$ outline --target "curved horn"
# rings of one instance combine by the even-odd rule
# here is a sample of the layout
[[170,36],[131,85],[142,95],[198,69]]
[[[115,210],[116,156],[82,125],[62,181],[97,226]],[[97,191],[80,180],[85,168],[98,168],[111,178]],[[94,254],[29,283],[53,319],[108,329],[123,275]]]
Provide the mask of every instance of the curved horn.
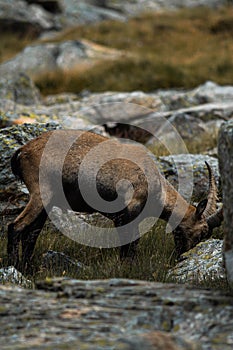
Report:
[[223,221],[223,207],[219,209],[218,208],[217,212],[208,217],[207,222],[209,226],[210,229],[214,229],[212,228],[218,227],[220,226],[222,221]]
[[216,212],[217,193],[217,188],[216,184],[211,167],[210,166],[206,161],[205,163],[206,165],[208,170],[209,176],[209,192],[207,198],[208,200],[205,211],[203,212],[203,216],[207,218]]

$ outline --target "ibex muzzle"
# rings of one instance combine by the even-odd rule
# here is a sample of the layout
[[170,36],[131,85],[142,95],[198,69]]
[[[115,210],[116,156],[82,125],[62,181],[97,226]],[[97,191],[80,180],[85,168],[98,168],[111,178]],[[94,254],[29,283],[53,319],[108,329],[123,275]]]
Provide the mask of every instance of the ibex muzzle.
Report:
[[[216,211],[216,186],[211,169],[207,163],[209,174],[209,193],[207,199],[200,202],[197,207],[189,204],[184,199],[160,173],[145,148],[120,142],[94,133],[75,130],[57,130],[45,133],[21,147],[12,157],[11,164],[13,173],[24,182],[30,192],[30,200],[22,212],[8,228],[8,251],[9,263],[19,266],[19,243],[22,242],[22,267],[30,267],[32,256],[37,238],[45,222],[49,212],[54,205],[63,207],[62,196],[64,195],[68,204],[72,210],[90,213],[98,211],[107,217],[113,220],[115,227],[120,231],[121,251],[121,256],[134,255],[135,244],[124,243],[124,234],[129,234],[130,239],[136,243],[139,237],[137,218],[143,219],[147,216],[157,216],[168,222],[171,215],[175,216],[179,223],[173,230],[176,250],[178,255],[191,248],[202,240],[210,236],[213,228],[220,225],[222,220],[222,213]],[[93,190],[91,186],[94,174],[96,181],[95,185],[99,195],[107,205],[101,208],[97,209],[85,200],[80,187],[80,181],[90,197]],[[113,202],[118,200],[119,210],[112,210],[111,204]],[[94,170],[96,164],[101,165],[96,174]],[[63,194],[57,188],[61,182]],[[100,159],[108,159],[102,164]],[[150,197],[150,206],[146,205]],[[52,138],[53,140],[49,148],[48,145]],[[128,233],[120,228],[127,228]],[[92,151],[94,156],[88,156]],[[89,162],[85,161],[89,157]]]

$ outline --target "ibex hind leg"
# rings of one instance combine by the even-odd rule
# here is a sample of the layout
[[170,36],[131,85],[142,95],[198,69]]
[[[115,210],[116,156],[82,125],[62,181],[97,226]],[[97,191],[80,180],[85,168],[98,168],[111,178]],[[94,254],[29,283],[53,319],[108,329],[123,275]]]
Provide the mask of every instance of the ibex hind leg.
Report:
[[20,269],[25,272],[29,274],[33,274],[34,267],[32,261],[34,250],[37,240],[38,237],[44,225],[48,215],[45,209],[43,209],[38,216],[31,224],[22,234],[21,236],[22,246],[22,259]]
[[[41,230],[47,217],[47,213],[45,211],[42,203],[39,196],[33,196],[25,208],[19,216],[15,220],[15,221],[8,226],[8,244],[7,248],[8,256],[8,264],[13,265],[17,268],[19,268],[19,245],[21,240],[25,241],[27,236],[30,236],[33,230]],[[24,242],[24,248],[26,245]],[[25,252],[26,248],[23,249]],[[23,257],[24,261],[26,259]]]

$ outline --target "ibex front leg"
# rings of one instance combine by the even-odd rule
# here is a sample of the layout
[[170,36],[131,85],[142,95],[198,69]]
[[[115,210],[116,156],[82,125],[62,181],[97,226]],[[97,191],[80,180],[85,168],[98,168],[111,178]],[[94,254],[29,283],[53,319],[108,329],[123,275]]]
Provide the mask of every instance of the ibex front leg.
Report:
[[125,259],[133,261],[134,257],[135,257],[137,245],[139,241],[139,236],[138,223],[136,222],[129,222],[129,217],[125,216],[127,217],[119,217],[114,219],[113,221],[118,233],[120,245],[120,258],[123,262]]

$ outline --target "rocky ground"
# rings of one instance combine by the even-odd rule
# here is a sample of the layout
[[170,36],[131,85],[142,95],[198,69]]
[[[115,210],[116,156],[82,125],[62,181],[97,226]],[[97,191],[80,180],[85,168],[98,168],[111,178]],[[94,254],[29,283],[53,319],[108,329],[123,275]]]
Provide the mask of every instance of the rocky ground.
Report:
[[[64,93],[43,98],[31,79],[35,70],[42,71],[80,64],[90,64],[104,57],[113,58],[123,54],[116,50],[110,50],[80,39],[80,41],[30,46],[9,61],[0,65],[0,217],[0,239],[4,239],[7,224],[12,221],[25,205],[28,199],[28,192],[24,185],[16,181],[10,169],[10,158],[16,149],[44,131],[59,128],[73,128],[90,129],[96,132],[113,137],[126,137],[144,145],[156,155],[151,155],[164,175],[175,187],[184,184],[180,190],[187,199],[196,202],[204,198],[208,190],[208,178],[205,161],[211,164],[219,191],[219,206],[222,199],[221,195],[222,183],[219,172],[217,144],[218,133],[227,121],[232,128],[233,108],[233,86],[219,86],[210,80],[192,90],[160,90],[147,93],[140,91],[120,93],[116,92],[92,93],[85,91],[81,94]],[[55,349],[167,349],[232,349],[233,344],[232,319],[232,296],[222,292],[194,289],[186,285],[143,282],[128,280],[82,281],[63,279],[40,282],[32,289],[32,283],[12,267],[0,268],[0,282],[8,285],[0,287],[1,349]],[[24,33],[30,29],[37,36],[51,37],[61,30],[74,24],[91,23],[105,19],[116,19],[124,21],[130,16],[141,12],[142,8],[157,10],[183,7],[183,1],[135,1],[131,3],[120,1],[16,1],[0,1],[0,28],[9,30],[16,27]],[[183,258],[170,272],[170,278],[176,282],[200,284],[209,278],[227,283],[222,254],[223,241],[219,239],[209,239],[185,254]],[[61,266],[76,266],[78,270],[83,266],[61,252],[49,251],[44,259],[45,267],[57,260]],[[185,6],[207,5],[215,7],[226,3],[226,1],[202,0],[195,2],[189,0]],[[55,207],[55,219],[72,229],[72,216],[63,218],[63,214]],[[81,214],[77,217],[81,226],[97,218]],[[222,169],[225,168],[225,144],[222,140]],[[161,143],[166,149],[165,155],[159,156]],[[225,194],[229,190],[224,181]],[[12,287],[15,283],[22,287]],[[6,255],[5,250],[0,257]]]
[[232,349],[233,343],[232,321],[233,311],[232,297],[221,292],[193,289],[183,285],[174,285],[119,279],[96,281],[59,280],[48,280],[37,285],[38,290],[25,290],[1,286],[0,291],[1,309],[0,307],[1,323],[0,332],[2,341],[1,348],[5,350],[10,349],[99,349],[134,350],[138,349],[151,350],[169,350]]

